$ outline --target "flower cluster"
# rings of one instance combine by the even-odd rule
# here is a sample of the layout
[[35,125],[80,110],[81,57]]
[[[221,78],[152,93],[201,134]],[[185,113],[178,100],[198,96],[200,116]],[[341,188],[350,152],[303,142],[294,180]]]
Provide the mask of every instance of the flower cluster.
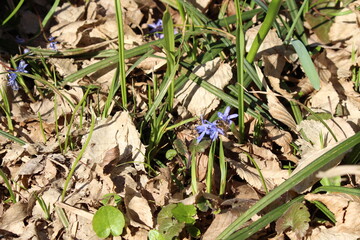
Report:
[[219,118],[220,119],[213,121],[215,122],[210,122],[207,120],[203,120],[201,117],[201,125],[197,126],[196,129],[200,135],[197,139],[197,143],[198,143],[202,140],[205,135],[208,135],[212,141],[216,140],[218,138],[219,134],[224,135],[224,131],[223,129],[219,127],[219,122],[217,121],[221,121],[225,123],[229,126],[233,123],[231,119],[235,118],[239,115],[237,114],[233,114],[229,115],[230,111],[230,107],[229,106],[225,109],[224,113],[219,112],[217,113]]
[[163,23],[161,19],[158,20],[158,21],[153,24],[148,24],[148,27],[151,28],[150,33],[155,33],[155,36],[160,39],[162,39],[164,36],[164,34],[160,32],[164,31],[163,30]]
[[9,71],[8,76],[8,86],[11,86],[13,90],[18,90],[19,88],[19,86],[16,80],[17,76],[16,72],[28,73],[28,71],[24,69],[26,68],[28,64],[23,60],[20,60],[20,62],[16,70],[14,71]]
[[49,37],[48,40],[50,43],[49,44],[49,48],[56,51],[58,50],[57,47],[57,45],[55,45],[59,42],[55,41],[55,37]]
[[[148,24],[148,27],[151,28],[150,31],[150,33],[154,33],[155,37],[160,39],[164,38],[164,34],[162,33],[163,29],[163,23],[161,19],[159,19],[153,24]],[[174,30],[174,34],[177,34],[178,32],[176,28]]]

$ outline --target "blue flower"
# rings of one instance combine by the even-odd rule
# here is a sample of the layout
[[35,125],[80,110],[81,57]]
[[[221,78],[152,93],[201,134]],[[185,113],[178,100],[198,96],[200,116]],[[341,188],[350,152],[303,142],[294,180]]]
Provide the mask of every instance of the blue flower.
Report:
[[48,40],[50,43],[49,44],[49,48],[56,51],[58,50],[56,44],[60,42],[55,41],[55,37],[49,37]]
[[230,111],[230,106],[229,106],[225,109],[224,113],[219,112],[217,113],[219,118],[223,121],[229,125],[233,124],[231,119],[233,119],[239,116],[237,115],[239,114],[233,114],[229,115]]
[[28,64],[23,60],[20,60],[20,62],[16,70],[14,71],[9,71],[8,76],[8,86],[11,86],[13,90],[18,90],[19,88],[19,86],[16,80],[17,76],[16,72],[28,73],[28,71],[24,68],[26,68]]
[[201,118],[201,120],[202,124],[196,127],[196,129],[200,135],[199,136],[197,139],[197,143],[198,143],[202,140],[205,135],[208,135],[212,141],[216,140],[217,139],[219,134],[224,135],[224,133],[222,129],[217,126],[217,122],[216,121],[212,122],[210,122]]
[[156,23],[152,24],[148,24],[148,27],[151,28],[150,33],[155,33],[155,36],[158,38],[162,39],[164,36],[164,34],[162,33],[158,33],[163,31],[163,23],[161,19],[159,19]]

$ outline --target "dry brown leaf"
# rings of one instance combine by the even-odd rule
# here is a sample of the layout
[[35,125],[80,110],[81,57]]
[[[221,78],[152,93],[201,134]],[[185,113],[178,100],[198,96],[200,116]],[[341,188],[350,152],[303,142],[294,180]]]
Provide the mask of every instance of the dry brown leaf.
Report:
[[44,158],[44,156],[42,155],[40,155],[35,158],[33,158],[21,165],[21,167],[18,173],[18,175],[31,175],[36,174],[40,172],[44,169],[44,165],[42,162]]
[[152,211],[147,200],[143,197],[141,193],[135,190],[128,186],[126,186],[125,189],[125,198],[124,200],[126,209],[126,213],[130,220],[130,224],[135,227],[139,227],[144,228],[149,230],[150,229],[154,227],[154,222],[153,218]]
[[202,239],[211,240],[215,240],[219,234],[223,232],[227,227],[239,217],[242,212],[237,208],[234,208],[224,213],[217,214],[209,227],[202,237]]
[[22,235],[25,227],[25,223],[22,221],[28,216],[27,211],[28,204],[20,202],[18,202],[14,204],[8,209],[6,211],[1,217],[0,219],[0,223],[1,229],[3,229],[19,235]]
[[326,171],[319,171],[316,177],[320,179],[321,178],[329,178],[338,176],[349,175],[359,175],[360,177],[360,166],[354,165],[341,165],[332,168]]
[[[144,164],[143,166],[144,159],[145,147],[140,140],[140,136],[128,112],[117,112],[113,117],[109,117],[108,119],[99,121],[95,128],[90,141],[89,146],[85,151],[83,158],[89,159],[94,163],[101,163],[105,158],[107,151],[115,147],[119,147],[120,156],[120,160],[124,162],[133,161],[137,170],[144,170]],[[83,141],[88,137],[84,136]]]
[[290,154],[292,150],[290,144],[293,140],[291,134],[288,132],[284,130],[280,129],[268,121],[266,121],[264,126],[270,140],[283,148],[280,150],[285,154]]
[[[255,167],[251,167],[246,164],[242,162],[238,162],[230,159],[227,159],[227,160],[232,168],[235,169],[236,173],[242,178],[246,180],[248,184],[249,184],[255,188],[262,191],[265,191],[262,180],[257,169]],[[265,183],[268,190],[272,190],[283,182],[289,177],[289,174],[287,170],[273,170],[261,169],[261,172],[264,178]]]
[[293,118],[291,114],[288,111],[280,102],[276,96],[274,95],[270,89],[268,89],[267,92],[269,94],[265,95],[267,96],[269,111],[272,117],[276,119],[284,124],[294,131],[296,130],[296,123]]
[[[299,131],[302,129],[303,134],[313,143],[311,144],[307,141],[303,139],[299,139],[295,142],[299,145],[302,152],[302,156],[298,166],[294,170],[291,174],[292,176],[308,165],[316,159],[332,148],[336,146],[342,141],[351,136],[355,134],[352,128],[346,121],[341,118],[333,118],[335,119],[325,120],[326,123],[332,131],[333,131],[339,142],[336,142],[332,136],[326,128],[321,122],[313,120],[303,120],[298,127]],[[316,182],[319,180],[316,176],[316,172],[308,177],[306,179],[292,189],[298,192],[304,192]],[[334,159],[321,169],[323,171],[335,166],[341,161],[345,154],[345,153],[335,159]],[[324,143],[323,149],[320,139],[320,135],[324,136],[323,137]]]
[[64,77],[68,76],[78,71],[77,65],[75,64],[74,63],[74,59],[72,58],[49,58],[48,60],[50,64],[54,65],[55,68],[57,72],[59,72],[60,75]]
[[146,184],[145,190],[146,189],[151,195],[151,196],[154,200],[156,205],[161,207],[165,205],[170,197],[171,183],[172,182],[170,169],[168,168],[160,168],[160,174],[154,178],[150,179]]
[[333,233],[339,233],[352,234],[360,236],[360,217],[359,219],[360,211],[360,199],[358,196],[341,193],[318,194],[314,194],[308,193],[310,194],[305,195],[305,199],[309,201],[319,201],[326,205],[329,210],[334,213],[336,221],[335,227],[331,228],[333,231]]
[[[187,81],[187,83],[177,92],[175,96],[178,101],[193,115],[198,116],[202,115],[206,115],[215,109],[219,105],[220,101],[216,96],[199,86],[195,82],[191,81]],[[232,77],[232,71],[230,65],[225,63],[221,63],[221,58],[215,58],[215,59],[199,66],[195,68],[193,72],[198,76],[209,83],[220,89],[222,89],[228,84]]]

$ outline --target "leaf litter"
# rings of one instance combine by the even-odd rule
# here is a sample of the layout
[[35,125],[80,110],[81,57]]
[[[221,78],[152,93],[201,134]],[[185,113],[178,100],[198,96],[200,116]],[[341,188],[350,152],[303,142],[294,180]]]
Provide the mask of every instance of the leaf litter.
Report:
[[[308,79],[304,77],[294,79],[292,73],[299,67],[293,51],[287,48],[274,30],[269,32],[256,58],[263,61],[263,68],[258,70],[259,77],[269,82],[265,96],[258,98],[268,103],[270,115],[286,126],[282,127],[265,120],[260,143],[232,144],[233,135],[223,137],[230,177],[225,198],[202,192],[192,196],[188,180],[181,172],[189,171],[182,158],[167,163],[150,174],[146,172],[146,146],[143,142],[136,118],[131,113],[114,106],[111,116],[105,119],[97,119],[94,132],[70,183],[65,201],[61,202],[61,190],[72,165],[87,139],[90,111],[86,109],[82,116],[76,116],[74,125],[70,130],[72,141],[77,144],[65,153],[61,151],[70,118],[83,95],[83,89],[79,86],[89,81],[99,87],[103,93],[109,90],[116,65],[109,66],[70,84],[66,88],[35,102],[24,101],[24,96],[14,93],[12,97],[4,74],[0,75],[2,85],[8,90],[13,121],[15,125],[14,135],[28,142],[24,147],[1,137],[2,169],[13,182],[14,189],[18,195],[17,203],[4,202],[9,193],[1,188],[0,228],[9,236],[18,236],[22,239],[98,239],[91,228],[91,219],[106,194],[115,193],[124,198],[119,207],[126,215],[126,225],[122,239],[146,239],[151,229],[164,230],[160,212],[167,206],[193,205],[200,209],[199,204],[205,202],[205,210],[182,216],[183,223],[175,217],[180,213],[167,212],[166,219],[176,222],[172,233],[182,239],[189,239],[184,230],[185,224],[195,221],[203,239],[214,239],[228,226],[263,196],[341,141],[353,135],[359,130],[360,115],[360,95],[354,88],[354,83],[348,80],[354,67],[359,66],[359,11],[355,9],[360,3],[355,1],[341,11],[353,10],[351,14],[340,14],[334,18],[325,42],[318,39],[319,31],[313,29],[314,25],[307,23],[310,33],[310,39],[317,39],[320,44],[334,43],[332,47],[325,47],[323,52],[312,57],[321,77],[321,89],[317,91],[307,85]],[[59,50],[84,47],[106,42],[101,48],[111,51],[118,47],[110,41],[117,37],[114,2],[103,0],[82,5],[66,3],[57,8],[55,14],[56,24],[50,27],[50,33],[58,42]],[[308,201],[321,201],[334,215],[337,221],[329,229],[324,226],[309,226],[309,211],[303,203],[295,204],[277,221],[276,232],[292,239],[357,239],[360,234],[357,222],[360,209],[358,197],[337,192],[324,194],[307,193],[304,198]],[[176,93],[177,112],[182,118],[208,116],[221,106],[221,100],[193,82],[188,80]],[[154,20],[157,2],[123,1],[125,23],[125,48],[129,50],[150,40],[142,34],[147,31],[144,22]],[[227,86],[233,79],[234,66],[219,57],[195,67],[193,73],[205,81],[225,91]],[[319,121],[307,119],[298,124],[294,119],[285,100],[294,99],[297,91],[305,93],[307,106],[316,113],[326,113],[332,115],[332,119],[324,120],[336,137]],[[294,188],[294,192],[307,192],[320,178],[350,174],[359,175],[359,169],[348,170],[337,166],[345,156],[341,156]],[[61,77],[66,77],[101,60],[95,57],[80,61],[70,58],[49,57],[48,62]],[[160,58],[164,55],[160,51],[137,66],[137,70],[147,74],[157,74],[162,71],[166,61]],[[196,156],[199,189],[204,189],[207,170],[208,157],[206,152]],[[33,12],[27,10],[21,14],[22,34],[37,33],[34,23],[37,17]],[[188,129],[176,128],[175,133],[188,147],[192,139],[196,138],[195,124],[191,123]],[[60,207],[66,211],[70,225],[65,228],[55,208]],[[255,26],[246,32],[247,44],[251,43],[260,26]],[[138,82],[132,86],[141,101],[148,100]],[[257,119],[249,117],[247,124],[251,130],[249,134],[253,138]],[[92,98],[94,105],[104,106],[106,94]],[[45,219],[39,196],[49,208],[50,219]],[[204,12],[211,7],[211,1],[202,1],[198,8]],[[293,172],[284,169],[284,160],[296,163]],[[292,92],[283,88],[282,81],[291,82]],[[1,130],[6,131],[5,118],[1,117]],[[43,97],[41,89],[45,86],[37,86],[36,94]],[[244,227],[260,218],[263,213],[255,216]],[[294,153],[293,142],[297,145],[300,153]],[[301,220],[293,218],[300,213],[304,216]],[[274,204],[282,204],[286,199],[280,199]],[[214,172],[218,171],[219,166],[215,164]],[[44,127],[45,139],[40,131]],[[263,232],[271,231],[268,225]],[[310,119],[311,114],[303,113]],[[126,63],[134,63],[133,58]]]

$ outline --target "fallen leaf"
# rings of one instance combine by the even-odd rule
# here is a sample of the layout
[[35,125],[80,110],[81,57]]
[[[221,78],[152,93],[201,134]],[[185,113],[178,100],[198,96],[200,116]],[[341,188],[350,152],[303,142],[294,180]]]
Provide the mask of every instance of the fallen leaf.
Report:
[[[217,107],[220,103],[219,98],[214,95],[196,84],[195,82],[191,81],[187,81],[187,83],[182,87],[178,91],[175,95],[176,99],[194,116],[207,115]],[[222,90],[230,81],[232,77],[232,71],[230,65],[226,63],[221,63],[221,58],[215,58],[215,59],[199,66],[195,68],[193,72],[198,76],[209,83]]]
[[359,216],[360,212],[360,200],[359,196],[345,194],[343,193],[314,194],[310,193],[305,195],[305,199],[309,201],[319,201],[323,203],[335,216],[336,222],[335,227],[330,228],[334,234],[354,234],[360,237],[360,220]]
[[149,230],[150,229],[154,227],[154,222],[153,218],[152,211],[147,200],[137,191],[133,189],[126,185],[125,190],[125,198],[124,200],[126,209],[126,213],[130,220],[130,224],[135,227],[139,227],[144,228]]

